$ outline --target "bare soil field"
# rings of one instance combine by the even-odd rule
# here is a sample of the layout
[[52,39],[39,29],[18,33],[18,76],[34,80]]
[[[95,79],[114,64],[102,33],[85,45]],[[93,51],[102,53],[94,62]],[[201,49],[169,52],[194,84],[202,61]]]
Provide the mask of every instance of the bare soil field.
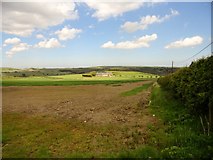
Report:
[[[145,80],[144,82],[130,83],[119,85],[94,85],[72,86],[60,86],[4,87],[2,88],[3,112],[3,157],[12,157],[16,155],[30,157],[75,157],[83,154],[94,157],[103,157],[110,154],[115,154],[123,150],[131,150],[137,149],[137,147],[146,143],[147,133],[146,135],[147,127],[157,121],[148,110],[150,92],[150,88],[133,96],[121,96],[121,93],[150,82]],[[16,149],[19,151],[14,151]]]

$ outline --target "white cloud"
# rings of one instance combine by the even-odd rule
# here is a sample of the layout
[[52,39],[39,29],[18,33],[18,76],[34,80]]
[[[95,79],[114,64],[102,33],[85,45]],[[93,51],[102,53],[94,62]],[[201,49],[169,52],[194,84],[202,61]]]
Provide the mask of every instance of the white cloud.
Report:
[[17,43],[19,44],[15,44],[10,50],[6,52],[6,55],[9,57],[11,57],[18,52],[24,51],[29,49],[29,48],[32,46],[27,44],[27,43]]
[[15,37],[13,38],[9,38],[5,40],[3,46],[7,46],[9,44],[17,44],[21,42],[21,40],[19,38]]
[[50,38],[52,39],[42,41],[35,45],[34,47],[37,48],[57,48],[62,47],[62,46],[59,41],[55,38]]
[[41,34],[37,34],[36,37],[38,39],[45,39],[45,37]]
[[66,3],[51,3],[25,2],[15,2],[11,3],[9,2],[6,2],[2,3],[2,11],[3,9],[2,16],[3,17],[2,24],[3,32],[20,36],[29,36],[36,29],[41,29],[60,24],[65,20],[68,19],[77,19],[78,17],[78,13],[76,9],[75,8],[75,4],[74,2]]
[[54,33],[57,35],[58,35],[59,39],[62,40],[74,39],[78,34],[82,32],[82,30],[73,28],[69,29],[69,28],[65,26],[62,30],[59,30]]
[[175,48],[179,48],[188,47],[192,46],[191,47],[201,44],[203,42],[203,38],[199,36],[195,36],[193,37],[187,38],[176,41],[169,44],[165,46],[166,49]]
[[94,14],[92,14],[92,17],[94,17],[101,21],[105,20],[111,17],[114,17],[121,16],[123,13],[138,9],[143,5],[143,2],[112,2],[114,3],[106,2],[99,2],[91,0],[92,1],[85,2],[89,7],[95,10]]
[[93,25],[89,25],[88,28],[91,29],[96,27]]
[[123,49],[132,49],[144,47],[149,47],[149,45],[150,47],[149,42],[153,41],[157,39],[157,34],[154,34],[150,35],[146,35],[139,38],[133,41],[124,41],[122,42],[114,43],[110,41],[109,41],[105,43],[101,46],[102,48]]
[[166,15],[162,17],[154,15],[151,16],[149,15],[146,16],[141,18],[141,20],[137,22],[132,22],[128,21],[124,23],[121,27],[124,31],[129,32],[129,33],[134,32],[138,30],[142,30],[147,29],[149,25],[156,23],[161,23],[171,18],[171,17],[179,15],[179,12],[175,10],[172,10],[171,8],[171,13]]
[[100,47],[105,48],[115,48],[115,44],[113,43],[111,42],[113,41],[109,41],[105,43]]

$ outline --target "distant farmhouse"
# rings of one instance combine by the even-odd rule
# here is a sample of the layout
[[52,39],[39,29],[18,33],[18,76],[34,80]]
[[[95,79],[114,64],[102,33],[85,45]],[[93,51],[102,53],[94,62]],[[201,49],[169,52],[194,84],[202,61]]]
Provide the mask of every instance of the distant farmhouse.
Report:
[[97,72],[96,75],[98,77],[112,77],[114,75],[110,72]]

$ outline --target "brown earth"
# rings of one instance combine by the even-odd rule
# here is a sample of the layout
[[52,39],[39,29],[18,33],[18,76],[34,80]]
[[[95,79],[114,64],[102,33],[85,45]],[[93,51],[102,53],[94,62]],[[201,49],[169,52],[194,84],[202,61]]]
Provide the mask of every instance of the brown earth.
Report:
[[108,123],[119,123],[123,124],[130,125],[135,122],[144,123],[143,118],[148,118],[140,115],[146,113],[144,109],[145,109],[149,102],[150,91],[146,91],[133,96],[124,97],[119,94],[129,90],[148,82],[140,82],[138,83],[125,84],[121,86],[92,85],[78,86],[63,86],[25,87],[3,87],[3,113],[12,112],[24,113],[24,114],[49,116],[50,115],[54,116],[58,116],[66,118],[73,120],[77,119],[85,123],[103,124]]
[[[46,86],[38,87],[40,86],[24,87],[2,87],[3,113],[3,125],[4,123],[4,115],[19,114],[30,117],[43,117],[43,119],[53,117],[58,121],[64,122],[63,121],[81,124],[91,126],[94,128],[98,128],[106,126],[111,126],[116,129],[117,137],[111,137],[111,139],[117,140],[117,143],[122,143],[127,146],[130,146],[129,142],[131,137],[129,134],[135,132],[142,134],[137,143],[141,144],[145,143],[147,125],[154,124],[156,120],[148,110],[148,107],[150,95],[150,89],[139,93],[133,96],[121,96],[121,93],[150,82],[144,82],[130,83],[119,85],[94,85],[72,86]],[[109,150],[97,146],[94,150],[91,148],[85,151],[98,152],[107,152]],[[102,132],[102,138],[107,135],[108,137],[116,135],[109,135],[114,133],[111,128],[110,130]],[[99,133],[95,132],[86,130],[87,134],[94,141],[94,135]],[[58,154],[52,151],[53,155],[57,156]],[[82,141],[77,143],[87,143]],[[4,151],[8,151],[4,148],[3,153],[4,156]],[[116,149],[111,148],[114,152]],[[134,148],[136,148],[134,144]]]

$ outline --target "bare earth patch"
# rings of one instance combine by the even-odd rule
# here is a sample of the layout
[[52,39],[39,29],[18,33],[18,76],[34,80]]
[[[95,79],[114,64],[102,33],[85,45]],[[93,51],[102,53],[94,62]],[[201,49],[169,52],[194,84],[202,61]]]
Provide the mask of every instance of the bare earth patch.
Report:
[[[119,86],[107,85],[66,86],[18,87],[2,87],[3,98],[3,136],[3,138],[6,133],[8,138],[6,142],[3,141],[3,157],[11,157],[15,154],[9,150],[13,147],[21,147],[27,143],[30,147],[21,151],[20,155],[25,154],[29,157],[41,157],[41,155],[47,155],[43,157],[71,157],[76,155],[73,153],[90,153],[90,155],[102,157],[106,154],[116,153],[124,149],[135,149],[140,145],[144,144],[146,140],[146,134],[147,126],[156,122],[153,116],[149,113],[147,108],[149,103],[150,89],[133,96],[124,97],[120,95],[121,93],[150,82],[142,82],[123,84]],[[4,129],[8,127],[15,119],[16,116],[17,120],[17,126],[26,123],[23,127],[23,136],[20,128],[17,127],[13,132],[19,132],[22,136],[20,137],[10,137],[15,134],[10,133],[9,129]],[[47,142],[45,142],[43,147],[46,154],[38,152],[41,148],[40,144],[37,144],[38,137],[36,135],[39,129],[35,129],[34,126],[41,126],[45,131],[42,130],[41,140],[46,138]],[[57,146],[56,143],[55,138],[57,138]],[[32,138],[28,138],[30,134]],[[27,139],[24,142],[23,138]],[[24,130],[26,129],[28,134]]]

